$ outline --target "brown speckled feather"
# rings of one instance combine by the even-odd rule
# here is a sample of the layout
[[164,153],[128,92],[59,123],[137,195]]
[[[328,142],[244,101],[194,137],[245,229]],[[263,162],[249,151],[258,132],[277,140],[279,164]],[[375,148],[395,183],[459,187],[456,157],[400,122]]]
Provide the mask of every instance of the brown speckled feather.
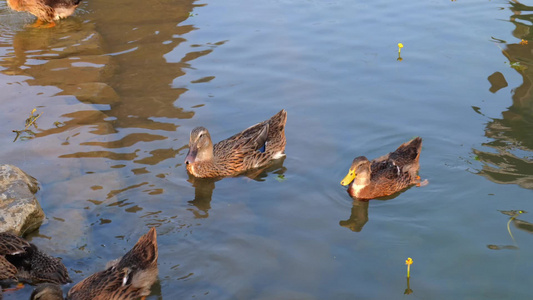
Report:
[[157,243],[157,236],[155,228],[151,228],[149,232],[141,237],[133,248],[118,260],[113,261],[104,271],[98,272],[92,275],[75,285],[68,293],[68,299],[73,300],[118,300],[137,299],[150,294],[150,287],[156,281],[158,272],[157,263],[158,254]]
[[370,199],[387,196],[395,193],[413,184],[419,183],[419,178],[417,175],[419,168],[419,160],[422,143],[422,139],[418,137],[403,144],[395,151],[369,162],[365,157],[359,157],[355,159],[349,171],[356,170],[356,179],[352,181],[348,190],[351,196],[361,199]]
[[[0,280],[7,274],[11,278],[26,281],[33,283],[46,282],[59,283],[63,284],[71,282],[67,271],[60,259],[52,257],[42,252],[34,245],[15,235],[8,233],[0,233],[0,264],[3,268],[3,271],[0,271]],[[13,270],[16,270],[15,278],[13,278]]]
[[5,280],[10,279],[15,280],[17,279],[16,274],[17,274],[17,270],[15,266],[13,265],[8,261],[6,259],[4,256],[0,256],[0,280]]
[[22,238],[12,234],[8,233],[0,233],[0,255],[4,256],[9,255],[13,255],[23,253],[25,253],[28,248],[30,248],[30,244]]
[[[186,160],[187,170],[193,175],[197,177],[211,177],[234,176],[255,168],[263,167],[267,165],[274,159],[282,157],[286,142],[284,130],[287,118],[286,110],[282,110],[270,119],[252,126],[239,133],[212,146],[212,154],[205,155],[206,159],[198,159],[199,155],[193,157],[194,153],[201,151],[209,151],[202,149],[208,148],[210,143],[212,145],[209,134],[205,128],[201,127],[197,128],[191,132],[191,137],[189,153]],[[202,138],[210,138],[205,147],[198,146],[196,143],[202,143],[198,140]]]
[[12,234],[6,233],[0,233],[0,280],[12,279],[14,280],[18,279],[16,275],[18,271],[16,267],[10,262],[5,258],[8,256],[23,254],[30,248],[30,244],[28,242],[21,238]]

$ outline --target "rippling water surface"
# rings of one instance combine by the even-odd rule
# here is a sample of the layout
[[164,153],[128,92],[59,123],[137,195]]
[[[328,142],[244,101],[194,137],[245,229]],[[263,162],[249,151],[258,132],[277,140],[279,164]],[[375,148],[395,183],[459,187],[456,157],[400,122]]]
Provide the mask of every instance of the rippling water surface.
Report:
[[[1,162],[17,165],[41,182],[38,198],[47,216],[46,223],[27,237],[48,252],[63,259],[75,282],[104,267],[107,261],[124,254],[151,225],[158,228],[160,278],[147,299],[400,299],[529,299],[533,256],[533,216],[529,213],[515,215],[517,210],[533,212],[533,8],[514,1],[286,1],[85,0],[74,15],[51,29],[30,28],[32,16],[10,11],[4,1],[0,2],[0,122]],[[215,142],[269,117],[283,108],[288,111],[286,157],[255,178],[239,177],[215,181],[190,179],[183,164],[192,127],[207,126]],[[353,201],[339,183],[355,156],[378,157],[415,136],[424,138],[420,176],[430,181],[428,186],[411,188],[392,197],[365,202]],[[13,141],[34,107],[41,114],[36,127]],[[27,299],[33,287],[6,294],[5,299]],[[406,279],[405,258],[413,257],[410,283]],[[398,58],[398,42],[405,46]]]

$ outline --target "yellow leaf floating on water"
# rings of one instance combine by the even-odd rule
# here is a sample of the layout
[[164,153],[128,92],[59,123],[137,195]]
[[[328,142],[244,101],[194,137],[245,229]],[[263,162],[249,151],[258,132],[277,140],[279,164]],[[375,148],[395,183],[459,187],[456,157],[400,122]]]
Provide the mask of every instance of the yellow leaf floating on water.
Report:
[[523,39],[520,39],[522,40],[518,43],[521,45],[527,45],[528,43],[528,41]]

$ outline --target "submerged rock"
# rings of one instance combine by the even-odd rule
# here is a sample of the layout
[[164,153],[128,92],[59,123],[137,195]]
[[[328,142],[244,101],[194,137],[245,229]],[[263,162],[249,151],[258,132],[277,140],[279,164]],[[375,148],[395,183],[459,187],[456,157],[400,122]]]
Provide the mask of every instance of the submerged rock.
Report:
[[0,166],[0,232],[9,232],[20,236],[27,232],[37,229],[41,224],[44,219],[45,215],[39,203],[34,195],[39,189],[37,180],[31,176],[27,174],[17,167],[12,165],[5,164]]

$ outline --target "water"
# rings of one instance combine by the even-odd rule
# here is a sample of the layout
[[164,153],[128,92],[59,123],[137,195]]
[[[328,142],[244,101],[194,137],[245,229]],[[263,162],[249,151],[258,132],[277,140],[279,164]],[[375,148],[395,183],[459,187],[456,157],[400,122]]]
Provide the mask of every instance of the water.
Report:
[[[10,12],[4,2],[0,2],[0,16],[1,156],[3,162],[17,165],[42,182],[38,197],[47,215],[46,223],[28,238],[51,254],[62,257],[75,282],[104,267],[106,262],[124,254],[151,225],[158,229],[160,275],[149,299],[395,299],[406,297],[421,299],[529,299],[533,248],[531,213],[512,217],[515,210],[532,211],[533,97],[530,92],[533,75],[532,7],[504,1],[370,1],[122,1],[85,0],[74,16],[47,30],[24,27],[34,20],[28,15]],[[286,158],[254,179],[239,177],[216,181],[188,178],[184,165],[190,129],[205,125],[216,142],[273,115],[282,108],[288,110]],[[339,183],[355,156],[378,157],[415,136],[424,138],[420,174],[430,185],[412,188],[396,196],[367,202],[353,201]],[[34,107],[41,114],[34,138],[12,142]],[[5,295],[6,299],[28,299],[32,287]],[[405,260],[413,258],[408,296]],[[400,62],[396,45],[403,42]]]

